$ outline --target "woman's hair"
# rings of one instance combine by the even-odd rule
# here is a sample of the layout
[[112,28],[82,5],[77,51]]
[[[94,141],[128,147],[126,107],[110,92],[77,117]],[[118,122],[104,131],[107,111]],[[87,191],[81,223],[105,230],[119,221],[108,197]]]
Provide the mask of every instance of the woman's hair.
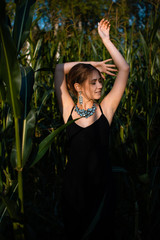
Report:
[[99,70],[90,64],[79,63],[77,64],[71,68],[67,77],[67,85],[70,92],[76,96],[77,96],[77,92],[74,87],[74,84],[77,83],[81,84],[84,83],[91,74],[94,71],[98,71],[98,72],[101,77],[101,74]]

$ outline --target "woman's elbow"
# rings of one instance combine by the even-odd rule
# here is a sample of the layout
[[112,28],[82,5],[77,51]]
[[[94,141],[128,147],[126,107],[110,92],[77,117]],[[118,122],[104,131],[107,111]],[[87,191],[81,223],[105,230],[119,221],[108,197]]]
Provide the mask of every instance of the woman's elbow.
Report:
[[124,72],[129,74],[130,68],[128,63],[123,64],[119,69],[119,72]]
[[129,73],[130,69],[130,67],[128,63],[126,63],[125,67],[124,65],[124,70]]

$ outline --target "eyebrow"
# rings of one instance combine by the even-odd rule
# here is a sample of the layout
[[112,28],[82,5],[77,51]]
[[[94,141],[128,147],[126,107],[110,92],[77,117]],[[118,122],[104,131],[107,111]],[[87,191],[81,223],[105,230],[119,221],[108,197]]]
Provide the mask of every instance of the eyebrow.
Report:
[[100,78],[92,79],[91,78],[90,82],[100,80],[103,78],[101,76]]

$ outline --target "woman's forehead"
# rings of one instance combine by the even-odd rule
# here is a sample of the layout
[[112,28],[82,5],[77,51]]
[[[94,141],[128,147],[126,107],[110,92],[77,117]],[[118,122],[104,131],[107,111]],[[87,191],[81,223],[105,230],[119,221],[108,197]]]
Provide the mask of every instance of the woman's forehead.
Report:
[[89,76],[89,79],[95,79],[93,78],[98,79],[101,77],[99,72],[95,70],[91,72]]
[[91,72],[87,78],[81,85],[85,86],[85,85],[90,83],[90,82],[98,80],[102,78],[99,72],[95,70]]

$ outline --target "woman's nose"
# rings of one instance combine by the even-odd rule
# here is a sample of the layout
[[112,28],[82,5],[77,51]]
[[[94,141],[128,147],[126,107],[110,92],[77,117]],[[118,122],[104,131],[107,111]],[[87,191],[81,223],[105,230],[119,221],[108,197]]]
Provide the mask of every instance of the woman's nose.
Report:
[[97,82],[97,88],[102,88],[102,83],[98,81]]

